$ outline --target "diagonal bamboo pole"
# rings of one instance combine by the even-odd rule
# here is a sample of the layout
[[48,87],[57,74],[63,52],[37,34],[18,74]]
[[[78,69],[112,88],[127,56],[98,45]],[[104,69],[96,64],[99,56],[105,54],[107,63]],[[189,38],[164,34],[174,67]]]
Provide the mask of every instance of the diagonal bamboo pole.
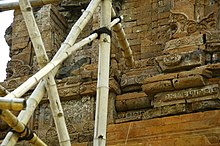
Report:
[[[121,24],[122,23],[119,23],[113,27],[113,31],[116,33],[117,39],[122,49],[122,50],[124,53],[125,62],[127,66],[132,67],[134,64],[134,60],[132,55],[132,51],[129,44],[127,39],[123,28]],[[116,14],[113,8],[112,9],[112,17],[115,17],[116,15]]]
[[[21,133],[21,136],[26,138],[26,137],[31,138],[27,140],[33,145],[36,146],[46,146],[46,144],[38,138],[36,134],[33,133],[30,129],[26,128],[24,124],[17,119],[9,110],[2,110],[1,112],[0,110],[0,115],[1,119],[5,121],[13,130],[19,133]],[[1,146],[5,146],[3,143]],[[8,146],[12,146],[7,144],[6,144]]]
[[[14,91],[4,97],[11,98],[18,98],[22,96],[24,94],[38,82],[46,75],[50,72],[54,70],[54,68],[58,67],[63,61],[77,50],[81,48],[83,46],[91,42],[95,39],[97,38],[98,34],[95,33],[75,44],[73,46],[62,52],[63,53],[61,57],[61,54],[59,60],[56,58],[55,58],[39,71],[34,75],[26,81],[16,89]],[[119,19],[114,20],[110,26],[114,26],[115,24],[119,22]]]
[[[28,99],[27,101],[27,105],[26,109],[20,112],[18,116],[18,120],[25,125],[27,124],[33,113],[36,108],[39,104],[43,97],[45,93],[45,86],[43,81],[41,81],[35,89],[32,94]],[[11,146],[15,145],[18,139],[18,135],[12,132],[8,132],[4,140],[1,145],[2,146]],[[38,139],[33,138],[35,139],[31,140],[34,141],[35,145],[38,146],[39,143],[42,143],[39,141],[38,143]],[[19,131],[24,131],[24,128],[26,128],[22,126],[20,130],[19,128]]]
[[[110,35],[104,34],[102,34],[100,38],[99,52],[98,73],[97,89],[96,100],[96,110],[95,121],[94,138],[93,145],[96,146],[105,146],[106,144],[106,133],[107,121],[108,103],[109,83],[109,76],[110,56],[110,48],[111,40]],[[101,17],[100,26],[103,27],[108,27],[111,21],[111,16],[112,0],[103,0],[101,4]]]
[[[45,92],[44,83],[41,81],[36,88],[32,94],[27,101],[27,105],[26,110],[22,111],[21,112],[18,117],[19,121],[20,121],[25,124],[27,124],[29,120],[35,109],[40,102],[43,97],[43,96]],[[64,53],[68,55],[62,59],[65,60],[68,56],[72,54],[77,50],[81,48],[83,46],[90,43],[98,37],[98,34],[96,33],[94,33],[92,34],[86,38],[75,44]],[[3,145],[1,146],[5,146],[7,144],[10,146],[11,146],[15,145],[18,138],[19,137],[15,134],[11,132],[9,132],[6,136],[3,142]],[[120,19],[116,18],[118,19],[114,19],[111,24],[110,27],[112,27],[120,21]],[[53,64],[55,65],[54,68],[60,64],[57,62]],[[50,72],[52,70],[51,68]],[[60,61],[62,62],[62,60]],[[56,65],[54,64],[58,64]]]
[[[4,3],[0,4],[0,12],[9,10],[18,9],[19,9],[19,2],[11,2],[7,3]],[[35,7],[36,7],[52,3],[56,3],[61,1],[59,0],[30,0],[31,5]]]
[[[47,91],[50,103],[50,105],[52,113],[56,127],[58,135],[60,145],[63,146],[71,146],[69,134],[66,125],[63,111],[61,103],[58,92],[56,83],[53,76],[51,72],[46,76],[44,78],[45,84]],[[33,45],[34,47],[35,53],[37,57],[38,63],[40,68],[43,68],[49,61],[49,59],[46,53],[46,52],[40,32],[36,23],[30,2],[27,0],[19,0],[20,9],[21,9],[28,31],[30,37]]]
[[[101,0],[92,0],[85,11],[84,11],[82,15],[74,25],[71,30],[69,34],[64,42],[50,63],[49,63],[43,68],[30,78],[12,92],[4,97],[7,97],[18,98],[22,96],[24,94],[31,88],[35,85],[49,72],[59,65],[63,61],[66,59],[71,51],[68,50],[75,42],[82,29],[83,29],[90,19],[91,19],[92,15],[97,7]],[[71,50],[73,50],[77,48],[77,46],[81,45],[79,42],[78,44],[71,48]],[[55,74],[57,71],[57,67],[54,72]]]
[[[33,93],[27,101],[27,106],[25,110],[21,111],[17,119],[9,110],[2,110],[3,115],[0,115],[0,117],[5,121],[9,121],[7,122],[15,131],[19,132],[24,131],[25,134],[26,130],[25,132],[25,126],[32,115],[35,109],[43,97],[43,96],[45,92],[44,88],[44,83],[42,82],[40,82],[38,86],[36,88]],[[11,146],[15,145],[18,139],[18,135],[12,132],[8,132],[4,140],[1,145],[2,146]],[[34,137],[28,141],[31,143],[35,146],[45,146],[45,144],[38,138],[36,134],[34,134]],[[39,91],[41,92],[38,92],[39,88],[41,88],[43,89]],[[8,94],[10,92],[5,92],[5,94]],[[17,124],[12,124],[15,123]]]
[[[21,112],[18,117],[18,118],[22,123],[27,124],[27,123],[34,111],[37,106],[41,100],[45,92],[44,85],[44,83],[42,82],[40,82],[36,89],[34,91],[30,98],[27,101],[27,105],[26,110]],[[64,53],[68,55],[62,60],[65,60],[68,56],[72,54],[77,50],[81,48],[83,46],[90,43],[98,37],[98,35],[99,34],[95,33],[75,44]],[[8,145],[12,146],[13,144],[14,146],[17,140],[18,139],[16,134],[14,134],[11,132],[9,132],[4,140],[5,141],[9,141]],[[113,20],[110,26],[111,27],[118,23],[121,20],[117,18],[118,19]],[[60,63],[56,62],[54,63],[54,67],[58,66],[59,64]],[[52,70],[51,68],[50,72]]]

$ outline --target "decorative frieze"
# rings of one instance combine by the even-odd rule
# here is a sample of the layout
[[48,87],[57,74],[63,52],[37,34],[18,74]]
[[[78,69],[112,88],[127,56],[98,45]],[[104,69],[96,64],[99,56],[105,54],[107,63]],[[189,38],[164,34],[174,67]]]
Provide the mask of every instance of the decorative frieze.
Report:
[[130,121],[134,121],[141,120],[142,118],[143,113],[147,110],[136,110],[138,111],[134,111],[122,112],[118,113],[117,117],[115,122],[118,123],[126,122]]
[[183,37],[176,39],[171,40],[167,42],[165,46],[165,50],[163,51],[167,51],[166,52],[170,50],[181,48],[192,46],[196,46],[203,45],[205,42],[205,38],[203,34],[198,34],[200,35],[192,35]]
[[148,67],[135,69],[127,71],[126,72],[125,74],[122,74],[121,80],[120,84],[122,92],[128,92],[137,91],[141,91],[141,85],[142,85],[145,78],[148,78],[157,74],[158,74],[158,70],[157,72],[156,67],[150,66]]
[[213,85],[210,85],[198,88],[190,88],[178,91],[166,92],[159,93],[154,96],[153,105],[154,107],[158,107],[170,105],[182,103],[189,103],[206,100],[217,99],[219,98],[219,85],[217,84]]
[[206,78],[210,78],[211,76],[211,72],[204,68],[197,68],[197,69],[189,71],[186,71],[178,73],[160,74],[160,75],[148,78],[145,79],[143,83],[142,88],[145,93],[149,95],[158,93],[163,92],[172,91],[174,90],[185,89],[193,87],[198,87],[206,85]]

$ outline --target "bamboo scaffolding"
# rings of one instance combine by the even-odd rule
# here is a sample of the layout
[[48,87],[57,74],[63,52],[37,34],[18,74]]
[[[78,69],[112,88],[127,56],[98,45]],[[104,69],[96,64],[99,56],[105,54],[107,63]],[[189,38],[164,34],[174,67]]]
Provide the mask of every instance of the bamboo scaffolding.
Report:
[[[21,134],[21,137],[27,137],[31,139],[28,139],[29,142],[35,146],[46,146],[46,144],[38,138],[36,134],[35,134],[22,123],[8,110],[2,110],[0,114],[1,119],[5,121],[14,131]],[[1,146],[5,146],[6,145],[2,143]],[[7,145],[10,146],[12,145]]]
[[[19,6],[19,2],[11,2],[9,3],[4,3],[0,4],[0,12],[10,10],[17,9],[21,8]],[[31,5],[35,7],[41,6],[52,3],[56,3],[60,1],[61,0],[30,0]]]
[[[53,60],[47,66],[47,68],[42,68],[45,70],[42,70],[36,74],[34,75],[32,79],[30,78],[27,82],[26,80],[26,84],[23,84],[12,93],[9,95],[8,96],[8,97],[12,96],[13,97],[19,97],[22,96],[22,95],[30,89],[27,89],[32,87],[38,82],[49,72],[59,65],[63,60],[61,59],[66,58],[73,52],[67,50],[75,41],[79,34],[86,24],[90,18],[91,18],[94,11],[100,1],[101,0],[94,1],[96,0],[92,1],[91,2],[87,9],[80,18],[71,30],[71,31],[64,43],[62,45],[58,52],[55,56]],[[72,47],[72,51],[74,49],[78,49],[77,46],[78,45],[80,46],[80,42],[79,44],[75,45],[74,46],[76,47]],[[92,37],[96,38],[97,36],[97,34],[93,34]],[[46,71],[48,68],[48,66],[51,70],[46,73]],[[43,87],[42,87],[37,90],[38,91],[42,90]],[[22,87],[24,89],[26,89],[23,91],[21,91]],[[96,7],[93,6],[92,3],[96,5]],[[69,36],[73,35],[73,39]],[[19,93],[19,89],[21,92],[23,93]],[[90,38],[88,41],[91,42]],[[88,9],[91,7],[91,10]],[[87,22],[85,22],[86,20]],[[103,141],[102,139],[101,141]],[[101,47],[101,44],[100,45]],[[105,144],[105,141],[104,142]]]
[[[26,109],[20,112],[17,119],[22,123],[25,125],[26,125],[34,112],[34,111],[39,104],[43,97],[45,93],[45,86],[43,81],[41,81],[35,89],[31,95],[28,99],[27,101],[27,105]],[[1,145],[2,146],[11,146],[15,145],[18,139],[18,135],[17,134],[12,132],[8,132],[4,140]],[[42,143],[37,141],[39,140],[35,138],[30,141],[32,143],[36,143],[35,145],[37,146],[39,144],[39,146],[42,146],[39,143]],[[20,130],[19,128],[19,131],[24,131],[25,126],[22,126]]]
[[[93,145],[96,146],[105,146],[106,144],[106,132],[107,122],[108,104],[109,84],[109,76],[110,56],[110,50],[111,40],[110,35],[106,34],[102,34],[100,37],[99,53],[98,72],[97,90],[96,97],[96,110],[95,121],[94,138]],[[109,25],[111,21],[111,15],[112,1],[110,0],[103,0],[101,4],[101,18],[100,27],[108,27],[110,30]]]
[[[84,46],[85,45],[92,42],[93,40],[97,38],[98,34],[96,33],[95,33],[75,44],[67,50],[64,51],[62,56],[60,56],[59,60],[56,58],[55,58],[39,71],[31,77],[21,85],[12,92],[4,97],[11,98],[18,98],[22,96],[24,94],[31,88],[35,85],[46,75],[60,65],[63,61],[77,50]],[[114,26],[115,24],[113,23],[117,23],[119,21],[118,19],[114,21],[113,22],[110,26]],[[41,90],[40,88],[39,90]]]
[[[119,23],[113,27],[113,31],[116,33],[117,39],[121,47],[124,54],[125,62],[125,63],[128,67],[132,67],[134,64],[134,60],[132,55],[132,51],[130,47],[129,43],[127,39],[123,28],[121,24],[122,23]],[[112,17],[115,17],[116,15],[116,14],[113,8],[112,9]]]
[[[3,119],[14,131],[19,132],[23,131],[23,135],[27,133],[27,129],[25,129],[25,126],[32,115],[35,109],[43,97],[43,96],[45,92],[44,88],[38,92],[36,92],[38,89],[44,87],[44,83],[42,82],[41,81],[27,101],[27,106],[25,110],[21,111],[17,119],[9,110],[1,110],[1,114],[0,115],[1,119]],[[1,145],[2,146],[10,146],[15,145],[16,141],[17,142],[19,135],[15,133],[10,131],[7,134]],[[36,134],[34,134],[34,136],[28,141],[31,143],[36,146],[45,146],[45,144],[38,138]],[[9,94],[9,93],[5,88],[5,94]],[[29,133],[30,135],[30,132]]]
[[[69,134],[66,125],[63,111],[59,96],[57,89],[57,86],[53,76],[51,72],[46,76],[44,78],[45,84],[47,91],[51,109],[58,135],[59,142],[61,146],[71,146]],[[30,37],[36,54],[38,63],[40,68],[43,68],[49,61],[41,36],[40,32],[36,23],[32,9],[29,1],[27,0],[19,0],[20,9],[21,9],[28,31]]]
[[58,65],[63,61],[70,55],[69,52],[72,52],[67,49],[73,50],[76,49],[77,46],[84,46],[79,43],[73,47],[71,47],[75,42],[77,38],[81,31],[85,26],[91,18],[95,10],[98,6],[101,0],[92,0],[85,11],[83,13],[76,23],[74,25],[71,30],[66,39],[56,54],[53,58],[51,62],[47,64],[47,65],[34,75],[9,94],[4,97],[7,97],[18,98],[22,96],[24,94],[31,88],[35,85],[49,72],[55,68],[56,68],[54,71],[54,75],[57,71]]
[[26,100],[21,98],[17,99],[19,98],[8,98],[0,97],[0,109],[5,109],[17,111],[23,110],[26,106]]
[[[25,108],[26,106],[26,101],[25,99],[9,98],[4,98],[0,97],[0,109],[7,109],[12,110],[19,111]],[[0,85],[0,96],[4,96],[10,93],[4,88],[4,87]]]
[[[21,112],[18,117],[18,118],[22,123],[27,124],[27,123],[34,111],[37,106],[41,100],[45,92],[44,83],[45,82],[40,82],[32,94],[27,101],[27,106],[25,111],[21,111]],[[62,63],[62,60],[65,60],[68,56],[72,54],[83,46],[90,43],[98,37],[98,33],[94,33],[79,42],[75,44],[66,51],[65,54],[67,54],[64,58],[60,60]],[[11,132],[9,132],[6,136],[1,146],[6,146],[7,143],[9,145],[7,146],[11,146],[15,145],[18,138],[16,134],[14,134]],[[51,62],[46,66],[43,68],[47,68],[47,66],[53,66],[54,68],[58,66],[61,63],[57,62]],[[110,27],[112,27],[120,21],[120,19],[116,18],[118,19],[114,19],[111,24]],[[52,71],[53,68],[50,69],[52,70],[48,70],[48,72]]]

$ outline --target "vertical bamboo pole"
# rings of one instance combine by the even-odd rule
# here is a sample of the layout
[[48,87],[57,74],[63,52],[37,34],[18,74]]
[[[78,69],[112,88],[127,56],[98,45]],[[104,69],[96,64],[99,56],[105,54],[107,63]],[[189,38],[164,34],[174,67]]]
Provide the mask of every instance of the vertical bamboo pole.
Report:
[[[70,139],[66,125],[64,117],[63,109],[62,108],[61,103],[57,89],[56,83],[52,74],[53,73],[48,73],[48,74],[44,79],[50,103],[50,105],[52,113],[56,127],[58,135],[60,145],[63,146],[71,146]],[[30,3],[28,0],[19,0],[20,9],[21,9],[28,31],[30,37],[35,51],[40,68],[43,68],[49,61],[45,48],[43,44],[43,39],[42,41],[41,35],[36,23]]]
[[[96,97],[96,110],[95,121],[94,140],[93,145],[96,146],[105,146],[106,144],[106,134],[108,105],[109,82],[109,75],[110,55],[110,48],[111,40],[110,36],[106,34],[102,34],[100,37],[99,53],[98,72],[97,90]],[[103,0],[101,3],[101,22],[100,26],[103,27],[108,27],[111,21],[111,16],[112,0]]]
[[[41,70],[16,89],[16,90],[9,94],[8,97],[17,97],[17,98],[21,96],[38,82],[43,76],[49,72],[55,67],[58,65],[66,58],[71,54],[75,52],[77,49],[93,40],[97,37],[97,34],[92,36],[87,39],[89,40],[83,40],[82,43],[78,43],[69,49],[69,47],[73,45],[80,32],[85,26],[91,18],[94,12],[101,0],[92,0],[87,8],[79,19],[74,25],[71,30],[66,39],[59,50],[59,51],[50,63],[42,70]],[[15,144],[17,140],[17,135],[16,135],[11,132],[9,132],[4,140],[5,141],[9,141],[9,145],[11,146]],[[32,113],[27,110],[28,111],[21,114],[21,120],[25,119],[24,123],[28,121]],[[45,83],[41,83],[40,87],[35,89],[34,95],[38,94],[43,93],[45,87],[41,85]],[[58,71],[56,70],[55,72],[54,70],[54,74]],[[40,101],[42,99],[40,99],[36,101]],[[33,109],[31,108],[33,111],[36,107]],[[59,58],[62,56],[62,59]],[[28,106],[29,108],[29,103]]]
[[[22,96],[24,94],[31,88],[35,85],[49,72],[54,69],[53,73],[55,74],[57,72],[58,68],[58,64],[64,60],[61,60],[67,56],[66,51],[74,44],[78,36],[82,30],[91,18],[95,10],[98,6],[101,0],[91,0],[91,1],[87,8],[83,13],[76,23],[74,25],[71,30],[66,39],[56,54],[53,58],[51,62],[46,67],[42,69],[26,81],[12,92],[5,97],[13,97],[18,98]],[[56,67],[56,69],[53,68]]]

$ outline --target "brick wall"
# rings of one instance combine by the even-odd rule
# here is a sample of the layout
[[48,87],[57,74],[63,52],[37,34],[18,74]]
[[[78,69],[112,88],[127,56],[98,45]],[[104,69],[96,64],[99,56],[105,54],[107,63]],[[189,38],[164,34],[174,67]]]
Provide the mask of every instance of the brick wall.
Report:
[[[131,68],[125,66],[123,54],[115,36],[113,32],[112,40],[110,74],[110,85],[108,119],[108,128],[107,145],[122,146],[151,146],[215,146],[220,145],[219,138],[219,126],[220,102],[219,98],[220,92],[219,85],[220,57],[220,33],[217,29],[219,5],[215,0],[190,1],[186,0],[113,0],[113,6],[119,15],[124,17],[122,24],[131,47],[136,64]],[[67,59],[63,64],[56,78],[59,93],[64,110],[67,126],[73,146],[92,146],[94,123],[98,52],[98,40],[85,46]],[[75,1],[63,0],[59,5],[39,8],[35,9],[35,13],[47,50],[48,55],[52,57],[58,49],[71,27],[75,23],[90,0],[81,0]],[[38,70],[32,47],[20,12],[16,10],[12,31],[11,60],[8,65],[8,78],[2,85],[8,89],[13,90],[31,75]],[[54,146],[58,145],[57,135],[46,95],[29,124],[48,145]],[[99,27],[99,7],[77,41],[85,37]],[[30,96],[31,91],[24,96]],[[1,139],[5,133],[1,133]]]
[[108,126],[108,135],[107,140],[108,146],[151,146],[215,146],[220,145],[219,141],[220,139],[220,122],[219,118],[220,112],[219,110],[212,110],[214,111],[201,112],[190,114],[181,115],[173,116],[162,118],[157,118],[150,120],[145,120],[133,122],[118,124],[113,124]]

